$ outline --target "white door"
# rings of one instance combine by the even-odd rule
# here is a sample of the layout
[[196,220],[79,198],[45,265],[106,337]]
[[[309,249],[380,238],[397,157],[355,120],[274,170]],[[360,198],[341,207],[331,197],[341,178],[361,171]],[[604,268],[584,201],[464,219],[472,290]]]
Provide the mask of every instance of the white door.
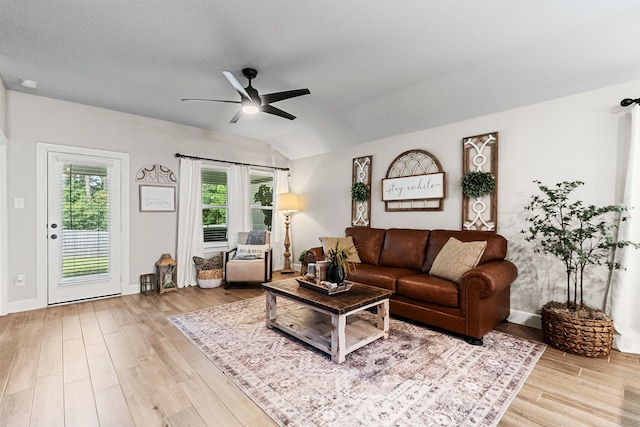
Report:
[[47,248],[48,268],[48,304],[53,304],[121,294],[122,290],[122,278],[120,261],[121,217],[121,159],[52,152],[48,152],[47,209],[48,244]]

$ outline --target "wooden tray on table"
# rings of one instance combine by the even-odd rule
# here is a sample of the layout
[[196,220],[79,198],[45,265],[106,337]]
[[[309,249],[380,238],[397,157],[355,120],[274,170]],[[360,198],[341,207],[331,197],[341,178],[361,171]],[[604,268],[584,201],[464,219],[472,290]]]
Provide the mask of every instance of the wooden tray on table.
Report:
[[353,283],[349,281],[344,281],[343,284],[338,286],[334,288],[327,288],[323,286],[317,285],[313,282],[297,278],[296,280],[300,286],[322,293],[326,295],[334,295],[349,291],[352,287]]

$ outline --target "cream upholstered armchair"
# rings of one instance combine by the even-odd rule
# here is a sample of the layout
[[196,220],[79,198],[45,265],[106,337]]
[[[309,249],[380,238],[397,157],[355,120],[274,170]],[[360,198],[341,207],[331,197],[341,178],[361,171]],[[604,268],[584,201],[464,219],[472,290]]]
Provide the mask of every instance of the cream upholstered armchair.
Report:
[[270,232],[266,231],[253,230],[250,232],[241,232],[238,236],[238,246],[230,250],[225,253],[225,288],[229,288],[232,283],[243,282],[258,282],[262,283],[270,281],[272,277],[272,250],[270,244]]

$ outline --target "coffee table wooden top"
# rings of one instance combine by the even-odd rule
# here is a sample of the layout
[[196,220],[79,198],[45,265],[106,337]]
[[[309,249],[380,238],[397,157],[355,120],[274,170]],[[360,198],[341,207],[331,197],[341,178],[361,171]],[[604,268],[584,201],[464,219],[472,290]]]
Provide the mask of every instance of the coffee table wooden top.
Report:
[[392,291],[363,284],[355,282],[349,291],[333,295],[326,295],[316,291],[300,286],[294,278],[271,282],[262,284],[263,287],[277,295],[281,295],[314,306],[321,308],[329,312],[337,314],[344,314],[366,305],[389,298],[393,295]]

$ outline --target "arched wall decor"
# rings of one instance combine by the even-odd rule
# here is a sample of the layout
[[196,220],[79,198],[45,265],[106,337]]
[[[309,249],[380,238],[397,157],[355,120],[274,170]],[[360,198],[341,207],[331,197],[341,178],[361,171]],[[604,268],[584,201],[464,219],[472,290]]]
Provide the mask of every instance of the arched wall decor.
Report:
[[[439,161],[434,155],[424,150],[415,149],[404,152],[394,159],[387,171],[386,177],[383,181],[382,189],[383,193],[382,197],[385,202],[385,208],[386,212],[401,211],[442,211],[446,192],[445,174]],[[404,200],[390,200],[384,195],[393,189],[397,182],[404,186],[407,181],[412,189],[418,188],[411,197]],[[427,197],[420,197],[421,193]]]
[[178,182],[175,175],[168,167],[158,164],[152,164],[144,167],[140,169],[136,175],[136,181],[139,182],[153,183],[164,184],[174,184]]
[[498,131],[486,134],[463,138],[463,176],[472,171],[489,172],[494,176],[496,183],[495,189],[491,194],[477,198],[471,199],[463,195],[462,202],[462,230],[488,231],[497,232],[498,182]]
[[367,200],[362,202],[357,202],[352,199],[352,215],[351,226],[363,226],[368,227],[370,226],[371,204],[371,180],[372,156],[363,156],[365,157],[354,158],[353,163],[352,184],[359,182],[364,183],[369,189],[369,196]]

